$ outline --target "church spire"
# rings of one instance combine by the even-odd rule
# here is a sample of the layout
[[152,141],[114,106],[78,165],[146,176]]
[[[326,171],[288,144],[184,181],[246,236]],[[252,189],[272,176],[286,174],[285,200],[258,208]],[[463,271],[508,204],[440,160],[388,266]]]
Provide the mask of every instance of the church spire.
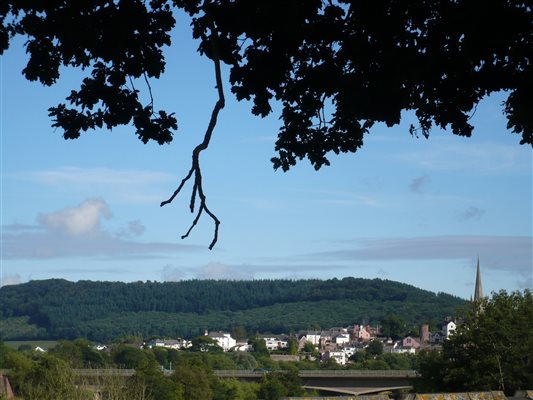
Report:
[[477,267],[476,278],[474,294],[474,300],[475,302],[479,301],[484,298],[483,294],[483,290],[481,281],[480,268],[479,257],[478,255],[477,263]]

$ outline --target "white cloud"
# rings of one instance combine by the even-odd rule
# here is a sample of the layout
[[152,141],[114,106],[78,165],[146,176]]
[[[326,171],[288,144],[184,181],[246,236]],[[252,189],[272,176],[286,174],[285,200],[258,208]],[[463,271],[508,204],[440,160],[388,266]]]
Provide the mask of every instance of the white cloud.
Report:
[[176,268],[169,264],[168,264],[163,267],[163,268],[161,272],[161,279],[164,281],[172,281],[170,282],[177,281],[187,279],[188,275],[186,271],[185,272],[183,268]]
[[47,214],[40,214],[38,217],[38,222],[48,229],[58,231],[70,235],[84,235],[96,232],[100,230],[100,222],[101,218],[111,219],[111,213],[107,204],[103,199],[97,199],[93,198],[86,200],[76,207],[71,207],[55,212]]
[[94,199],[87,199],[75,207],[68,207],[53,213],[40,214],[37,219],[39,225],[27,225],[17,224],[3,227],[3,258],[8,259],[41,259],[83,257],[110,257],[114,259],[128,257],[160,257],[166,254],[205,249],[205,246],[199,246],[165,242],[143,242],[131,239],[142,234],[145,228],[139,220],[130,222],[128,226],[116,234],[111,233],[102,228],[101,221],[112,217],[109,207],[103,199]]
[[0,287],[4,286],[20,284],[22,282],[21,278],[19,274],[5,274],[1,276],[0,283]]
[[217,262],[212,262],[204,266],[199,269],[196,274],[196,278],[201,279],[227,279],[232,280],[253,279],[253,273],[247,268],[231,266]]

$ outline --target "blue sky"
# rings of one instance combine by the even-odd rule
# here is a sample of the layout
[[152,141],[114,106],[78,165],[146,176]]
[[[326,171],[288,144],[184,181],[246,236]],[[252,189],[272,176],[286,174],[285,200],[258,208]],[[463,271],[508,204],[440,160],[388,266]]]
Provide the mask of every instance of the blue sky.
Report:
[[191,149],[201,140],[216,97],[212,64],[198,55],[185,18],[180,18],[173,34],[174,46],[167,51],[167,72],[161,80],[151,82],[157,107],[177,112],[179,128],[171,145],[141,144],[131,127],[85,133],[79,140],[67,141],[52,126],[46,111],[78,87],[83,73],[70,69],[64,70],[59,84],[49,88],[25,80],[20,73],[27,60],[19,38],[0,59],[1,207],[1,267],[2,285],[37,279],[58,278],[120,281],[202,279],[325,278],[349,276],[397,280],[436,292],[448,292],[468,299],[473,292],[476,258],[480,257],[485,292],[532,288],[532,147],[519,146],[520,137],[507,131],[501,105],[505,95],[494,95],[480,103],[472,119],[475,129],[473,138],[462,138],[434,129],[429,140],[411,137],[407,131],[413,115],[404,114],[402,125],[391,128],[376,125],[357,154],[330,156],[331,166],[316,172],[305,160],[287,173],[273,170],[270,161],[279,124],[277,111],[265,119],[252,116],[248,102],[236,103],[226,85],[227,105],[221,114],[210,148],[202,154],[204,186],[210,208],[221,220],[219,243],[212,252],[207,249],[213,234],[213,222],[204,216],[187,240],[179,239],[194,218],[188,211],[190,186],[170,205],[160,209],[159,203],[170,195],[189,168]]

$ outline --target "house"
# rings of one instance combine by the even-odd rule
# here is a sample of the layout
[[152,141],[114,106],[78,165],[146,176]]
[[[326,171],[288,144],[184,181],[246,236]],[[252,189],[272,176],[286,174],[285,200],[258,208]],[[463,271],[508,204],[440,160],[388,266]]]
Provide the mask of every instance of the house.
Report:
[[361,341],[365,342],[369,341],[373,337],[372,336],[365,326],[361,325],[354,327],[354,335],[355,339]]
[[348,359],[352,356],[357,352],[362,350],[364,349],[360,347],[350,346],[344,346],[341,351],[343,351],[345,355],[345,358]]
[[457,327],[456,322],[452,319],[448,319],[448,317],[442,326],[442,333],[445,340],[449,339],[451,335],[455,333]]
[[319,345],[321,337],[321,336],[320,332],[316,331],[307,331],[305,335],[306,337],[306,341],[310,342],[314,345],[316,346]]
[[266,346],[269,351],[279,350],[280,349],[287,348],[288,344],[288,341],[280,338],[272,337],[266,337],[262,339],[265,341]]
[[344,352],[340,350],[329,350],[324,353],[323,352],[322,358],[324,361],[330,359],[334,359],[338,365],[344,365],[346,364],[346,360],[347,358],[345,352]]
[[420,343],[417,339],[410,337],[412,336],[406,336],[402,341],[401,347],[411,347],[415,349],[416,350],[420,348]]
[[416,349],[412,347],[407,347],[399,345],[399,346],[394,347],[391,352],[393,353],[400,354],[414,354],[416,353]]
[[438,344],[443,343],[444,339],[442,332],[438,331],[437,332],[431,333],[430,332],[429,338],[429,342],[432,344]]
[[346,344],[350,342],[350,335],[347,333],[338,333],[333,339],[334,343],[335,343],[340,346],[341,345]]
[[160,347],[171,349],[176,349],[176,350],[187,347],[186,342],[185,340],[181,339],[154,339],[147,343],[146,347],[150,349]]
[[230,333],[218,332],[209,332],[208,335],[210,337],[214,340],[217,341],[218,345],[225,351],[228,351],[236,346],[237,341],[233,338],[232,338]]
[[247,352],[252,351],[253,346],[245,342],[237,342],[237,344],[229,351],[234,351]]

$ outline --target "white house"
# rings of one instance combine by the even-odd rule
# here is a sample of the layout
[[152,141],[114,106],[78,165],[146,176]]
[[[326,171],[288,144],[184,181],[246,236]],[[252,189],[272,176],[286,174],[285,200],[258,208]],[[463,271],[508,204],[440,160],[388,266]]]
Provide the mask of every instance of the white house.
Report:
[[451,335],[453,335],[455,332],[457,327],[456,323],[452,320],[449,320],[442,325],[442,332],[444,339],[449,339]]
[[342,351],[344,352],[346,360],[347,359],[348,359],[356,353],[359,349],[355,347],[351,346],[347,346],[349,347],[343,347]]
[[265,341],[266,346],[269,351],[278,350],[283,348],[287,348],[288,344],[288,342],[279,338],[271,337],[266,337],[262,339]]
[[219,343],[218,344],[224,351],[228,351],[236,346],[237,343],[235,339],[232,338],[230,333],[218,332],[211,332],[207,335]]
[[182,348],[187,347],[184,340],[180,339],[174,340],[176,339],[156,339],[147,343],[147,347],[150,349],[160,347],[172,349],[176,349],[177,350]]
[[342,345],[350,342],[350,335],[347,333],[340,333],[334,337],[334,342],[338,345]]
[[335,360],[337,364],[341,365],[345,365],[346,363],[346,355],[344,351],[337,351],[329,350],[331,351],[326,351],[323,355],[323,360],[331,359],[331,358]]
[[321,336],[320,332],[314,331],[307,331],[305,335],[306,336],[306,340],[316,346],[318,346],[320,343]]
[[414,354],[416,353],[416,349],[413,347],[399,346],[397,346],[391,349],[392,354],[393,353],[402,354]]

